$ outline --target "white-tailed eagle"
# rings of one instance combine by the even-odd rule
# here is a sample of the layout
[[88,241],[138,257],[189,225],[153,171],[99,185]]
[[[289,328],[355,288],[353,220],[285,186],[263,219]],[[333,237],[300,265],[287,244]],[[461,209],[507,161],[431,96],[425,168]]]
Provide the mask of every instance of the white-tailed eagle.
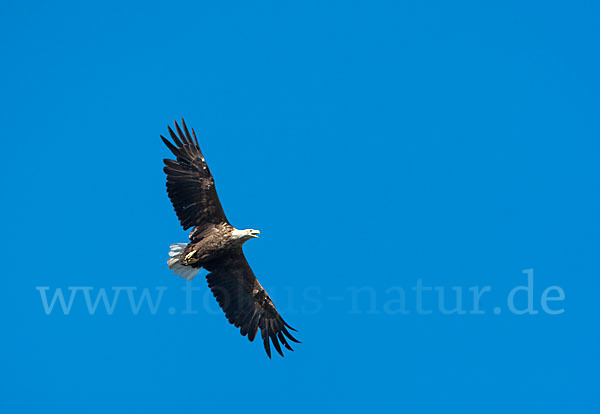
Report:
[[176,160],[164,159],[164,171],[167,175],[167,191],[178,218],[184,230],[194,227],[189,236],[190,243],[179,243],[171,245],[168,262],[169,269],[190,281],[204,267],[209,273],[206,277],[210,288],[230,323],[239,328],[242,335],[253,341],[259,328],[267,355],[271,357],[270,341],[279,354],[283,356],[280,343],[289,350],[293,350],[287,340],[299,343],[288,330],[295,330],[285,322],[276,309],[272,301],[255,276],[242,251],[242,244],[252,238],[258,237],[259,231],[251,229],[239,230],[235,228],[228,222],[216,192],[214,180],[199,146],[194,130],[192,129],[193,139],[183,119],[182,120],[183,131],[175,121],[176,133],[168,126],[173,143],[161,135],[163,141],[175,156]]

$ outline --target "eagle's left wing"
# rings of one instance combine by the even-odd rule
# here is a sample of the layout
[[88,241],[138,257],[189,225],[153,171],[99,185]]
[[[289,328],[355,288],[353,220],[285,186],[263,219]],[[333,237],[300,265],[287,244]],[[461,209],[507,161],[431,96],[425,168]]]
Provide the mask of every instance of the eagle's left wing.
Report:
[[210,288],[230,323],[240,328],[242,336],[248,335],[248,339],[252,342],[260,328],[266,354],[271,358],[270,340],[279,354],[283,356],[279,341],[288,349],[293,351],[286,338],[294,342],[299,343],[287,329],[295,330],[282,319],[269,296],[259,283],[245,257],[241,247],[226,257],[203,265],[210,273],[206,277]]

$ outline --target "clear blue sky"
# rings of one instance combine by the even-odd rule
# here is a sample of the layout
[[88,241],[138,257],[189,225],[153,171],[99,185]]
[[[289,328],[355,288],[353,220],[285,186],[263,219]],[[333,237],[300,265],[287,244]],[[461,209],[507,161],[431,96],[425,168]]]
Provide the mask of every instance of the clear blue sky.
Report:
[[[593,2],[304,1],[300,2],[115,2],[97,2],[3,2],[0,8],[2,159],[1,168],[2,287],[0,295],[0,411],[5,412],[273,412],[532,413],[599,412],[599,240],[600,68],[598,52],[600,8]],[[188,302],[183,282],[166,267],[168,244],[186,241],[166,194],[162,161],[169,153],[158,137],[182,115],[197,132],[228,217],[236,227],[261,229],[261,239],[250,241],[244,249],[253,269],[303,343],[284,358],[267,359],[260,343],[249,343],[219,312],[201,273],[192,284]],[[73,303],[67,316],[57,301],[47,316],[42,298],[52,299],[58,288]],[[100,301],[92,316],[84,298],[94,302],[104,288],[110,301],[120,291],[112,312]],[[153,312],[146,301],[134,309],[145,288],[156,306]],[[461,309],[449,315],[455,304],[460,292]]]

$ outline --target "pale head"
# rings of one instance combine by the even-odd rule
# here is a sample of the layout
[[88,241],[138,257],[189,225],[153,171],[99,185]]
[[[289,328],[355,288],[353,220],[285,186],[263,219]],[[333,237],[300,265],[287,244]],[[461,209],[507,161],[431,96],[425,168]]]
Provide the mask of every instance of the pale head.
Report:
[[246,229],[242,230],[234,229],[231,234],[232,234],[232,238],[235,240],[240,240],[244,242],[252,238],[258,238],[260,232],[259,230],[251,229]]

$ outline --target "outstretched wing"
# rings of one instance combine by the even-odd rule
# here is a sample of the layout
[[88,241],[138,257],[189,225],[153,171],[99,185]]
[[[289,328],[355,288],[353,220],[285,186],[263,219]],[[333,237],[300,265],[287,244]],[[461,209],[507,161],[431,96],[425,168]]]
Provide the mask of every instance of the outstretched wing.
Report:
[[196,226],[203,227],[208,224],[228,223],[216,191],[214,180],[199,146],[194,130],[192,128],[193,140],[183,119],[182,118],[183,132],[175,121],[175,126],[178,136],[168,127],[169,133],[174,143],[172,143],[161,135],[162,140],[176,157],[176,160],[164,159],[165,166],[164,171],[167,175],[167,192],[182,226],[186,230],[191,227]]
[[210,288],[230,323],[240,328],[242,336],[247,335],[249,340],[253,341],[259,328],[261,331],[261,335],[267,355],[271,357],[270,341],[279,354],[283,356],[280,342],[288,349],[293,351],[287,340],[299,343],[291,334],[288,329],[296,331],[284,321],[277,311],[272,301],[267,293],[262,287],[255,276],[240,247],[227,257],[203,265],[210,273],[206,277]]

